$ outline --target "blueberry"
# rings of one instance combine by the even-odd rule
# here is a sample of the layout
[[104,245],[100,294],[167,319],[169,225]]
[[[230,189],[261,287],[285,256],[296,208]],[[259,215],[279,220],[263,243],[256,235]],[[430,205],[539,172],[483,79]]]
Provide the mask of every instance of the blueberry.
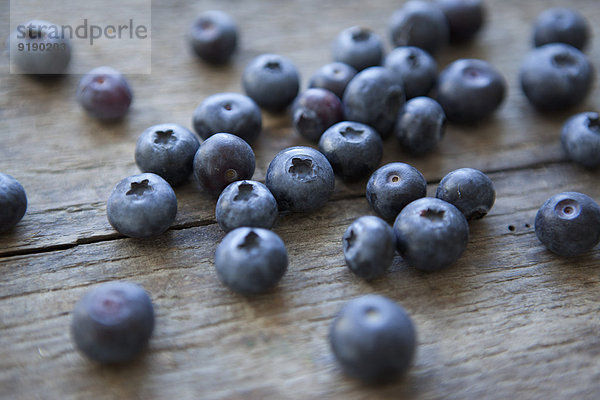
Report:
[[456,207],[464,214],[467,219],[478,219],[483,217],[487,214],[494,204],[496,195],[493,183],[488,176],[478,170],[470,168],[462,168],[453,171],[446,175],[440,182],[436,192],[436,197],[450,203]]
[[127,81],[121,73],[111,67],[103,66],[92,70],[82,77],[79,83],[76,96],[79,103],[89,114],[101,120],[115,120],[124,116],[127,112],[132,101],[133,95],[130,87]]
[[260,182],[248,180],[244,180],[234,182],[227,186],[220,195],[217,202],[215,211],[217,222],[222,229],[227,232],[239,227],[257,227],[269,229],[273,227],[278,215],[278,207],[275,198],[266,186]]
[[437,5],[439,6],[446,17],[448,23],[450,35],[450,42],[455,43],[462,43],[471,40],[480,30],[484,24],[485,20],[485,8],[483,0],[436,0]]
[[396,47],[401,46],[413,46],[421,48],[431,54],[435,54],[449,42],[449,29],[447,20],[444,14],[440,8],[434,4],[428,2],[417,0],[412,0],[407,2],[399,9],[394,12],[390,20],[389,28],[392,42]]
[[276,285],[286,272],[288,264],[288,257],[286,248],[279,236],[270,230],[259,228],[240,227],[228,233],[216,249],[214,265],[219,279],[224,284],[237,293],[245,295],[259,294],[267,291]]
[[416,334],[413,322],[403,307],[391,300],[381,295],[369,294],[347,302],[336,316],[331,325],[329,335],[330,346],[339,364],[345,373],[366,383],[385,382],[393,380],[407,371],[411,364],[416,349]]
[[398,113],[405,101],[403,86],[388,69],[381,67],[369,67],[356,75],[349,83],[343,97],[343,102],[345,109],[345,116],[347,120],[359,122],[372,126],[384,139],[392,132]]
[[78,350],[92,360],[101,363],[120,363],[129,361],[141,353],[147,346],[154,329],[154,312],[152,303],[146,291],[136,284],[122,281],[114,281],[101,284],[88,291],[76,304],[72,313],[71,326],[71,336]]
[[213,135],[201,144],[194,158],[193,169],[194,167],[194,175],[201,187],[210,194],[216,197],[232,182],[252,178],[255,168],[255,156],[251,147],[242,139],[237,136],[227,133],[218,133]]
[[297,212],[309,212],[314,211],[322,207],[332,195],[334,188],[335,180],[333,170],[326,157],[321,153],[313,148],[302,146],[298,146],[285,149],[279,152],[269,164],[266,175],[265,183],[276,199],[280,210],[285,210]]
[[444,136],[446,119],[445,114],[441,106],[434,100],[428,97],[417,97],[408,101],[399,114],[395,129],[395,134],[404,150],[411,154],[419,156],[429,153],[434,149]]
[[343,96],[346,86],[357,73],[356,69],[344,63],[338,62],[333,62],[320,67],[309,80],[309,88],[321,88],[329,90],[341,99]]
[[311,88],[300,94],[293,103],[292,110],[293,126],[296,132],[305,138],[311,141],[318,141],[324,131],[332,125],[342,120],[344,115],[342,102],[336,95],[328,90],[320,88]]
[[600,166],[600,115],[595,112],[584,112],[571,117],[563,126],[561,134],[561,144],[568,157],[572,160],[586,167],[591,168]]
[[417,169],[410,165],[398,162],[394,162],[385,165],[376,170],[371,176],[367,184],[366,191],[366,197],[372,209],[382,217],[391,222],[405,206],[415,200],[426,196],[427,184],[423,175]]
[[9,51],[11,64],[17,67],[21,73],[40,75],[53,75],[62,74],[66,71],[71,59],[71,47],[69,38],[65,36],[53,34],[53,32],[60,31],[60,26],[47,21],[39,20],[32,20],[20,25],[11,34],[9,40],[10,49]]
[[22,185],[13,177],[7,174],[0,173],[0,232],[6,231],[14,227],[23,217],[27,208],[27,199],[25,191]]
[[383,65],[395,74],[401,82],[403,82],[406,98],[409,99],[420,96],[426,96],[434,86],[437,78],[437,64],[431,55],[418,47],[406,46],[394,48],[386,57]]
[[397,241],[398,252],[409,265],[422,271],[436,271],[447,267],[456,261],[462,254],[466,248],[469,235],[469,228],[465,216],[453,205],[437,198],[426,197],[414,201],[405,207],[398,215],[393,226]]
[[193,160],[200,144],[199,140],[192,132],[180,125],[171,123],[166,123],[152,126],[146,129],[139,137],[135,148],[135,161],[141,171],[154,173],[166,180],[172,185],[176,185],[185,182],[192,173],[193,167]]
[[460,123],[474,123],[485,119],[493,114],[503,101],[507,90],[505,81],[501,74],[488,62],[476,59],[459,59],[448,66],[438,75],[437,88],[437,99],[443,109],[449,121]]
[[177,201],[175,193],[167,181],[154,173],[145,173],[125,178],[119,182],[113,190],[107,202],[107,214],[109,223],[119,232],[127,236],[137,238],[151,237],[159,235],[168,229],[175,219],[177,211]]
[[206,139],[215,133],[224,132],[230,133],[240,137],[249,143],[253,143],[260,134],[262,127],[262,117],[260,109],[256,103],[250,97],[237,93],[226,92],[212,95],[207,98],[195,109],[193,117],[193,125],[195,130],[201,138]]
[[383,55],[383,44],[381,38],[371,30],[367,28],[357,26],[353,26],[342,31],[335,40],[332,47],[333,59],[338,62],[342,62],[351,66],[357,70],[360,71],[368,67],[380,65]]
[[590,35],[590,28],[588,23],[584,16],[576,10],[564,7],[556,7],[545,10],[541,13],[534,22],[533,33],[533,40],[536,47],[542,46],[546,44],[559,42],[568,44],[581,50],[586,46]]
[[371,127],[361,123],[349,121],[343,121],[332,126],[324,132],[319,141],[319,149],[326,157],[330,163],[335,173],[339,175],[345,180],[356,180],[367,176],[378,166],[382,156],[383,150],[383,145],[382,140],[378,133]]
[[535,218],[535,231],[538,238],[543,245],[551,251],[559,255],[568,257],[580,255],[590,250],[600,242],[600,207],[593,199],[586,195],[578,192],[563,192],[550,197],[539,209]]
[[189,32],[189,41],[192,48],[199,58],[207,62],[215,64],[220,64],[229,61],[236,48],[237,44],[238,30],[235,21],[226,13],[221,11],[211,10],[200,14],[193,23]]
[[364,216],[357,219],[348,227],[343,236],[343,250],[346,263],[351,271],[358,276],[368,280],[376,278],[383,275],[391,265],[395,254],[396,242],[394,232],[387,222],[375,216]]
[[594,74],[593,67],[583,53],[570,45],[559,43],[553,43],[536,48],[527,55],[521,65],[519,78],[522,90],[529,101],[539,111],[548,112],[562,110],[573,106],[583,101],[591,89]]
[[298,93],[300,85],[300,80],[299,73],[295,65],[288,58],[274,54],[262,54],[251,61],[245,68],[242,77],[242,85],[247,95],[255,101],[258,105],[266,110],[273,112],[280,112],[286,109],[292,102]]

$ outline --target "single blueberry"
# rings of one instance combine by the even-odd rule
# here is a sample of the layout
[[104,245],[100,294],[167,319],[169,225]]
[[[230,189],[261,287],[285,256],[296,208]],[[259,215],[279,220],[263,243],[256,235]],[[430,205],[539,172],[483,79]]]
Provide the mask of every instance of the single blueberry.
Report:
[[391,40],[394,46],[413,46],[421,48],[431,54],[435,54],[442,48],[446,46],[449,40],[449,29],[447,19],[439,6],[428,2],[417,0],[412,0],[407,2],[399,9],[392,14],[389,25]]
[[245,295],[251,295],[266,292],[277,284],[286,272],[288,264],[288,257],[286,248],[279,236],[270,230],[259,228],[240,227],[228,233],[216,249],[214,264],[219,280],[235,292]]
[[396,239],[392,228],[383,220],[374,216],[364,216],[355,220],[347,229],[343,235],[343,251],[346,263],[351,271],[359,277],[369,280],[381,276],[388,270],[392,263],[395,254],[396,246]]
[[115,120],[123,117],[129,109],[133,96],[130,86],[124,76],[118,71],[110,67],[104,66],[93,69],[82,77],[79,83],[76,96],[79,103],[89,114],[101,120]]
[[481,29],[485,22],[485,16],[486,12],[483,0],[436,0],[437,5],[440,7],[448,22],[451,43],[462,43],[471,40]]
[[398,162],[394,162],[385,165],[376,170],[371,176],[367,184],[366,191],[366,195],[368,202],[373,210],[382,217],[389,221],[393,221],[401,210],[408,204],[415,200],[426,196],[427,183],[422,173],[412,166],[408,164]]
[[396,236],[399,253],[410,266],[425,271],[435,271],[447,267],[456,261],[463,253],[467,245],[469,234],[469,227],[465,216],[453,205],[437,198],[426,197],[414,201],[402,209],[395,220],[393,228]]
[[496,195],[493,183],[489,177],[482,172],[478,170],[470,168],[460,168],[449,173],[441,180],[436,191],[436,197],[449,203],[456,207],[464,214],[467,219],[478,219],[483,217],[487,214],[494,204]]
[[419,156],[424,155],[432,151],[443,138],[445,131],[445,125],[446,119],[444,111],[440,105],[434,100],[428,97],[417,97],[408,101],[398,116],[394,132],[402,147],[406,151],[411,154]]
[[431,55],[425,51],[417,47],[407,46],[402,46],[394,49],[386,56],[383,66],[393,72],[403,84],[407,100],[419,96],[426,96],[434,86],[437,78],[437,64]]
[[11,34],[9,38],[9,54],[11,65],[15,65],[21,73],[39,75],[55,75],[62,74],[66,71],[71,59],[71,47],[69,37],[53,33],[61,31],[60,26],[51,22],[40,20],[32,20],[19,25]]
[[201,187],[210,194],[216,197],[232,182],[252,178],[255,168],[255,155],[249,144],[237,136],[227,133],[218,133],[211,136],[201,144],[194,158],[193,166],[194,170],[194,175]]
[[492,65],[485,61],[476,59],[459,59],[448,66],[438,75],[437,88],[437,100],[442,107],[449,121],[460,123],[474,123],[483,120],[492,115],[504,100],[507,89],[506,82],[503,77]]
[[564,150],[568,157],[577,163],[589,168],[594,168],[600,166],[600,114],[596,112],[584,112],[569,118],[562,128],[561,135],[561,143]]
[[318,141],[325,130],[334,124],[342,120],[344,115],[342,102],[336,95],[328,90],[320,88],[310,88],[298,96],[295,100],[292,106],[292,118],[293,127],[300,135],[309,140],[314,142]]
[[408,370],[414,357],[416,345],[416,334],[413,322],[403,307],[399,305],[390,299],[380,295],[368,294],[347,302],[334,319],[331,325],[329,333],[329,340],[332,351],[343,371],[349,375],[367,383],[386,382],[397,378]]
[[580,12],[574,9],[565,7],[555,7],[544,10],[536,19],[533,28],[533,41],[536,48],[546,44],[559,42],[568,44],[582,51],[587,44],[590,34],[590,28],[587,20]]
[[192,48],[198,57],[207,62],[215,64],[220,64],[229,61],[237,46],[238,30],[235,22],[231,16],[225,12],[214,10],[209,10],[200,14],[193,23],[190,29],[188,37],[189,42]]
[[260,182],[248,180],[244,180],[234,182],[227,186],[220,195],[217,202],[215,213],[218,224],[226,233],[238,227],[257,227],[271,229],[274,225],[278,215],[278,207],[277,202],[272,194],[266,186]]
[[345,91],[343,98],[346,120],[360,122],[371,126],[384,138],[391,134],[399,111],[406,101],[402,83],[398,81],[390,70],[382,67],[369,67],[356,75],[349,83]]
[[338,62],[342,62],[351,66],[357,70],[360,71],[368,67],[380,65],[383,55],[383,43],[380,37],[371,30],[367,28],[357,26],[353,26],[342,31],[336,38],[332,46],[333,59]]
[[27,197],[23,186],[13,177],[7,174],[0,173],[0,232],[6,231],[14,227],[24,216],[27,208]]
[[71,326],[71,336],[78,350],[92,360],[101,363],[120,363],[130,361],[146,348],[154,328],[154,312],[152,303],[146,291],[136,284],[120,281],[114,281],[101,284],[88,291],[76,304],[72,313]]
[[280,210],[284,210],[296,212],[310,212],[319,209],[326,203],[333,193],[335,182],[333,169],[325,156],[313,148],[302,146],[297,146],[285,149],[279,152],[270,163],[267,170],[265,181],[266,185],[277,200]]
[[344,63],[338,62],[333,62],[320,67],[309,80],[309,88],[321,88],[329,90],[341,99],[343,96],[346,86],[357,73],[356,69]]
[[139,137],[135,148],[135,161],[141,171],[154,173],[167,180],[171,185],[175,185],[185,182],[192,173],[194,157],[200,145],[197,136],[181,125],[169,123],[152,126],[146,129]]
[[383,143],[381,138],[377,132],[369,126],[361,123],[349,121],[343,121],[332,126],[324,132],[319,141],[319,151],[323,153],[330,163],[334,172],[340,176],[346,181],[357,180],[367,176],[379,165],[383,152]]
[[240,137],[249,143],[253,143],[260,134],[262,127],[262,117],[260,109],[256,103],[250,97],[237,93],[226,92],[212,95],[207,98],[195,109],[193,117],[193,125],[195,130],[202,139],[206,139],[215,133],[224,132],[230,133]]
[[536,48],[527,55],[521,65],[519,76],[521,87],[526,97],[533,106],[540,111],[547,112],[562,110],[573,106],[583,101],[591,89],[594,73],[592,65],[582,52],[572,46],[561,43],[553,43]]
[[538,238],[543,245],[551,251],[559,255],[568,257],[580,255],[590,250],[600,242],[600,207],[593,199],[586,195],[578,192],[563,192],[550,197],[539,209],[535,218],[535,231]]
[[145,173],[125,178],[118,183],[112,192],[107,203],[107,214],[109,223],[119,232],[127,236],[137,238],[150,237],[159,235],[168,229],[174,220],[177,212],[177,201],[175,193],[167,181],[154,173]]
[[292,102],[298,93],[300,85],[300,77],[297,69],[290,59],[276,54],[262,54],[251,61],[245,68],[242,77],[242,84],[245,92],[251,98],[261,107],[272,112],[280,112],[286,109]]

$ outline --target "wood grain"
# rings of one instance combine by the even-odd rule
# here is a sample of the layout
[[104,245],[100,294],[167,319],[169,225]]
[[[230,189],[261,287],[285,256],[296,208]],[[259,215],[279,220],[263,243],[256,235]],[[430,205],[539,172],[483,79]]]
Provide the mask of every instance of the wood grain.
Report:
[[[450,125],[438,151],[424,158],[409,157],[388,139],[382,162],[401,161],[413,164],[426,175],[431,196],[439,179],[452,169],[467,166],[485,170],[497,186],[497,202],[488,217],[471,223],[470,241],[465,255],[448,270],[426,274],[410,268],[397,256],[388,275],[368,283],[353,276],[344,264],[340,237],[353,218],[372,213],[364,196],[365,181],[349,185],[337,180],[334,198],[318,213],[281,215],[275,229],[287,245],[291,267],[275,291],[248,299],[234,294],[219,283],[213,267],[214,249],[224,235],[214,220],[215,199],[201,193],[193,181],[176,189],[180,211],[172,228],[156,239],[134,240],[115,233],[106,220],[106,199],[119,179],[138,172],[132,157],[137,136],[150,125],[170,121],[190,127],[192,112],[203,98],[220,91],[241,91],[240,78],[244,65],[254,56],[267,51],[289,56],[301,70],[304,88],[309,76],[321,65],[330,61],[330,42],[341,29],[357,24],[371,27],[387,41],[386,19],[401,3],[384,0],[367,5],[357,0],[324,2],[260,0],[249,2],[211,0],[202,2],[177,1],[153,4],[152,74],[129,76],[135,93],[134,107],[124,122],[105,126],[85,116],[75,103],[74,91],[80,76],[70,75],[57,82],[42,82],[9,73],[6,57],[0,59],[0,170],[16,177],[26,188],[30,206],[24,219],[12,231],[0,234],[0,399],[278,399],[337,398],[352,399],[391,398],[422,399],[596,399],[600,397],[600,250],[570,259],[555,257],[537,241],[532,223],[538,207],[552,194],[575,189],[600,200],[600,172],[577,167],[564,158],[558,138],[561,124],[571,113],[600,109],[600,88],[596,79],[592,93],[582,105],[563,113],[543,116],[532,111],[516,82],[520,61],[529,49],[530,22],[542,9],[562,3],[555,1],[488,1],[489,16],[485,30],[471,46],[446,49],[438,58],[440,67],[459,57],[486,58],[507,78],[510,93],[497,115],[474,128]],[[345,301],[365,293],[379,293],[397,300],[410,312],[417,327],[419,344],[413,368],[398,382],[381,387],[364,386],[342,375],[326,342],[329,322]],[[155,334],[145,355],[130,365],[110,368],[94,365],[77,353],[69,337],[70,310],[88,287],[117,278],[141,283],[151,294],[158,315]],[[232,64],[221,69],[204,65],[191,55],[183,36],[193,17],[203,9],[227,9],[240,24],[242,45]],[[289,145],[308,144],[291,130],[289,116],[264,114],[264,129],[254,148],[258,160],[255,179],[262,180],[272,156]],[[600,9],[594,0],[569,1],[592,21],[600,21]],[[600,26],[593,24],[595,38],[586,53],[598,71],[600,59]],[[0,25],[0,36],[7,37],[7,24]]]

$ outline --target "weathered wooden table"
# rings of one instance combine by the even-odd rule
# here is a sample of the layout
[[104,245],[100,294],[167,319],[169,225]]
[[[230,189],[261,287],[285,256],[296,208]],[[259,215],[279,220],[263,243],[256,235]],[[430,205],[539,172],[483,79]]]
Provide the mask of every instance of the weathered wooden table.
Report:
[[[553,255],[536,240],[532,223],[538,207],[551,195],[566,190],[582,191],[600,201],[600,172],[583,169],[566,160],[559,143],[560,126],[572,113],[600,109],[600,88],[597,83],[585,103],[564,113],[541,115],[534,112],[521,93],[517,79],[519,63],[530,47],[531,21],[540,11],[560,1],[488,1],[489,17],[483,33],[471,45],[446,49],[438,58],[440,68],[459,57],[483,58],[494,64],[508,80],[509,94],[496,116],[474,128],[450,125],[438,151],[428,157],[414,158],[403,153],[393,139],[387,140],[383,162],[405,161],[419,168],[428,179],[430,196],[442,176],[459,167],[475,167],[487,172],[497,187],[497,202],[488,217],[471,223],[471,240],[463,257],[447,270],[426,274],[408,267],[398,256],[387,276],[367,283],[352,275],[344,264],[340,236],[353,219],[371,212],[364,195],[365,181],[350,185],[337,181],[333,200],[314,214],[281,216],[275,230],[287,244],[290,260],[289,270],[275,291],[249,299],[234,294],[218,282],[213,265],[214,248],[224,235],[214,220],[215,200],[201,193],[193,182],[176,189],[180,209],[173,227],[157,239],[132,240],[113,231],[106,218],[106,200],[117,181],[138,171],[132,155],[137,136],[148,126],[168,121],[190,126],[193,109],[211,93],[242,90],[239,76],[251,57],[267,51],[289,56],[302,72],[304,89],[311,73],[330,60],[330,43],[341,29],[357,24],[371,27],[388,41],[386,29],[389,14],[402,4],[396,1],[260,1],[246,2],[209,0],[201,2],[155,2],[152,11],[152,74],[129,76],[136,97],[126,121],[105,126],[85,116],[73,95],[80,76],[70,75],[59,81],[43,83],[18,75],[9,75],[7,57],[0,59],[0,170],[16,177],[27,188],[29,211],[15,229],[0,235],[0,397],[7,399],[284,399],[342,398],[531,399],[600,399],[600,250],[570,260]],[[380,293],[398,301],[411,313],[418,331],[418,349],[411,371],[397,383],[370,388],[343,376],[330,351],[327,339],[329,322],[345,301],[365,293]],[[76,352],[69,335],[70,310],[86,290],[101,282],[122,279],[137,282],[150,292],[157,311],[156,330],[146,354],[132,364],[111,368],[94,365]],[[231,65],[219,69],[205,65],[192,55],[183,36],[196,13],[212,8],[228,10],[240,24],[241,48]],[[264,114],[264,131],[254,147],[258,159],[255,179],[262,180],[271,157],[287,146],[307,143],[292,131],[289,117]],[[596,69],[600,70],[600,8],[595,0],[561,2],[580,9],[594,26],[595,38],[586,52]],[[2,4],[1,40],[8,36],[8,5]]]

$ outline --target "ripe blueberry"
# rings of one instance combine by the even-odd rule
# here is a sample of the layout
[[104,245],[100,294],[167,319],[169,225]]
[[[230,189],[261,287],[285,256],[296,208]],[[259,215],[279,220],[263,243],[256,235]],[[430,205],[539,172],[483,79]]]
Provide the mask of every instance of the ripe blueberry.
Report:
[[223,189],[231,183],[238,180],[251,179],[254,173],[255,167],[255,156],[251,147],[242,139],[237,136],[227,133],[219,133],[211,136],[201,144],[194,158],[193,169],[194,167],[194,175],[201,187],[207,192],[215,197],[219,196]]
[[22,185],[13,177],[7,174],[0,173],[0,232],[7,231],[16,225],[23,217],[27,208],[27,199],[25,191]]
[[286,272],[288,264],[287,251],[283,242],[278,235],[267,229],[258,228],[240,227],[228,233],[216,249],[214,265],[219,279],[234,292],[246,295],[256,294],[266,292],[277,284]]
[[394,257],[396,246],[396,240],[392,228],[383,220],[374,216],[364,216],[355,220],[347,229],[343,235],[343,251],[346,263],[351,271],[358,276],[367,280],[376,278],[383,275],[391,265]]
[[278,213],[278,208],[277,203],[274,197],[266,186],[260,182],[248,180],[244,180],[234,182],[227,186],[220,195],[217,202],[215,213],[218,224],[226,233],[238,227],[257,227],[270,229],[274,226]]
[[152,126],[146,129],[139,137],[135,148],[135,161],[141,171],[154,173],[160,176],[172,185],[176,185],[185,182],[191,174],[193,169],[193,160],[200,144],[199,140],[192,132],[180,125],[171,123],[166,123]]
[[295,100],[292,106],[292,112],[293,126],[296,132],[305,138],[314,142],[318,141],[325,130],[334,124],[342,120],[344,115],[342,102],[336,95],[328,90],[320,88],[311,88],[300,94]]
[[546,248],[559,255],[568,257],[582,254],[590,250],[600,242],[600,206],[591,198],[584,194],[576,192],[563,192],[549,198],[539,209],[535,218],[535,231],[538,238]]
[[434,86],[437,78],[437,64],[431,55],[425,51],[417,47],[407,46],[402,46],[394,49],[387,55],[384,61],[384,67],[392,71],[403,84],[407,100],[419,96],[426,96]]
[[335,40],[332,47],[333,55],[333,59],[338,62],[342,62],[351,66],[359,71],[372,66],[376,66],[380,64],[383,56],[383,44],[381,38],[371,30],[367,28],[357,26],[353,26],[342,31]]
[[345,180],[356,180],[367,176],[378,166],[382,156],[383,150],[383,145],[382,140],[378,133],[371,127],[361,123],[349,121],[343,121],[332,126],[324,132],[319,141],[319,151],[323,153],[330,163],[334,172],[340,176]]
[[132,101],[133,95],[130,87],[127,81],[121,73],[111,67],[103,66],[92,70],[82,77],[77,88],[77,99],[80,105],[91,115],[101,120],[115,120],[124,116],[127,112]]
[[600,114],[593,112],[584,112],[569,118],[563,126],[561,133],[561,144],[568,157],[572,160],[586,167],[591,168],[600,166]]
[[431,3],[419,0],[412,0],[407,2],[399,9],[394,12],[390,20],[389,28],[392,42],[396,47],[401,46],[413,46],[421,48],[431,54],[435,54],[449,42],[449,29],[447,20],[443,12],[438,6]]
[[245,68],[242,77],[242,84],[246,94],[256,102],[261,107],[272,112],[280,112],[286,109],[292,102],[298,93],[300,85],[300,80],[299,73],[295,65],[288,58],[274,54],[262,54],[251,61]]
[[546,44],[558,42],[568,44],[581,50],[586,46],[590,35],[590,28],[588,23],[584,16],[575,9],[564,7],[556,7],[547,9],[540,14],[534,22],[533,33],[533,39],[535,47],[539,47]]
[[446,119],[444,111],[440,105],[434,100],[428,97],[415,97],[407,102],[404,107],[400,112],[394,130],[395,134],[401,145],[408,153],[419,156],[424,155],[432,151],[443,138],[445,131],[445,125]]
[[309,88],[321,88],[329,90],[341,99],[347,85],[350,81],[357,73],[356,69],[344,63],[338,62],[333,62],[320,67],[309,80]]
[[262,117],[261,112],[258,106],[250,97],[237,93],[226,92],[212,95],[207,98],[195,109],[193,117],[193,125],[195,130],[201,138],[206,139],[215,133],[224,132],[230,133],[240,137],[250,144],[257,138],[261,131],[262,125]]
[[330,346],[339,364],[345,373],[366,383],[383,382],[390,381],[406,372],[410,366],[415,352],[416,344],[416,334],[413,322],[403,307],[383,296],[372,294],[368,294],[350,301],[346,303],[332,322],[329,333]]
[[398,162],[394,162],[385,165],[376,170],[371,176],[367,184],[366,191],[366,196],[369,203],[373,210],[386,220],[392,221],[405,206],[415,200],[426,196],[427,184],[425,178],[417,169],[410,165]]
[[270,163],[267,170],[265,181],[266,185],[277,200],[280,210],[286,210],[296,212],[309,212],[314,211],[322,207],[332,195],[334,188],[335,181],[333,169],[325,156],[313,148],[302,146],[298,146],[285,149],[278,153]]
[[238,30],[235,21],[226,13],[221,11],[211,10],[200,14],[193,23],[189,32],[189,41],[192,48],[198,56],[205,61],[216,64],[225,63],[230,59],[236,48],[237,44]]
[[470,168],[462,168],[453,171],[446,175],[440,182],[436,192],[436,197],[449,203],[455,206],[464,214],[467,219],[478,219],[484,217],[492,207],[495,201],[495,189],[493,183],[488,176],[478,170]]
[[107,203],[107,214],[109,223],[119,232],[130,237],[139,238],[157,236],[167,230],[174,220],[177,212],[177,201],[175,193],[167,181],[154,173],[144,173],[125,178],[118,183],[112,192]]
[[405,97],[402,83],[397,80],[391,71],[382,67],[369,67],[356,75],[349,83],[345,91],[343,98],[346,120],[360,122],[372,126],[384,139],[392,132],[398,113],[405,101]]
[[116,281],[104,283],[95,287],[84,295],[76,304],[72,313],[71,326],[71,336],[78,350],[92,360],[101,363],[120,363],[130,361],[146,348],[154,328],[154,312],[152,302],[144,289],[133,283]]
[[562,110],[582,102],[591,89],[593,78],[593,67],[583,53],[574,47],[561,43],[553,43],[536,48],[527,55],[521,65],[519,78],[522,90],[529,101],[539,111],[548,112]]
[[469,234],[469,228],[465,216],[453,205],[437,198],[426,197],[416,200],[408,205],[398,214],[393,227],[396,236],[399,253],[410,266],[425,271],[434,271],[442,269],[455,262],[462,254],[466,248]]
[[436,0],[437,5],[439,6],[446,17],[448,23],[450,35],[450,41],[453,43],[462,43],[470,40],[479,32],[485,21],[485,8],[483,0]]
[[503,77],[492,65],[485,61],[476,59],[460,59],[452,63],[443,70],[438,77],[437,86],[437,99],[443,109],[449,121],[460,123],[473,123],[481,121],[491,115],[500,105],[504,99],[506,92],[506,83]]
[[55,75],[64,73],[69,65],[71,57],[71,50],[70,41],[67,36],[53,35],[52,32],[60,31],[60,26],[47,21],[39,20],[32,20],[18,26],[16,30],[11,33],[9,40],[10,51],[9,51],[11,63],[17,67],[20,72],[28,74],[41,75]]

